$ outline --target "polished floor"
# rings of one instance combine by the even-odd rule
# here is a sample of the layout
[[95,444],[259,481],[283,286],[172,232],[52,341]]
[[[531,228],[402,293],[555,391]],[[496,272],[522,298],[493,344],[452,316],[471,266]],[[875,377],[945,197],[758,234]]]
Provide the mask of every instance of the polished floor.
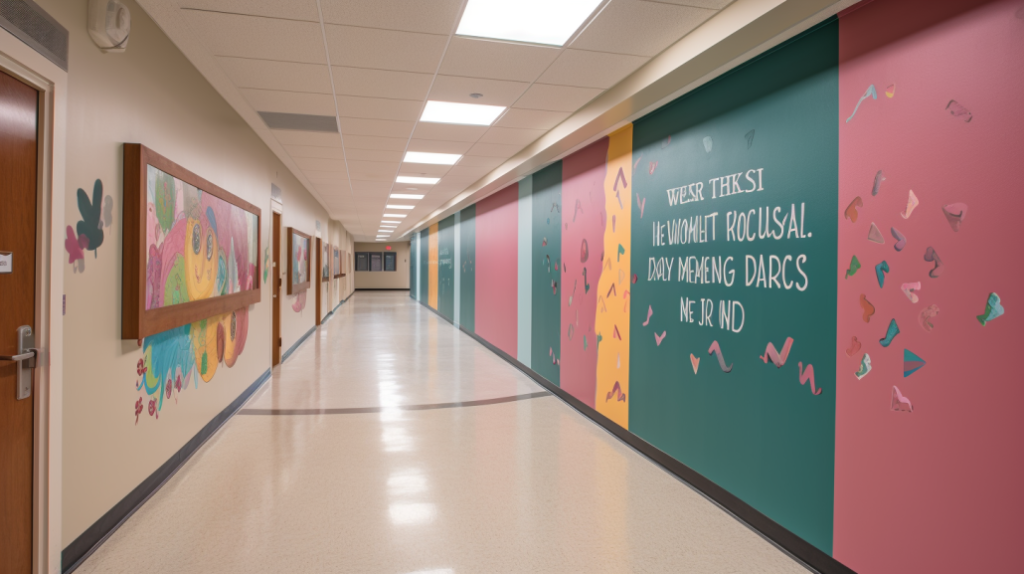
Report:
[[683,573],[779,573],[808,571],[727,513],[587,419],[469,337],[408,298],[407,292],[359,292],[272,374],[273,378],[76,572],[81,573],[391,573],[398,574],[660,572]]

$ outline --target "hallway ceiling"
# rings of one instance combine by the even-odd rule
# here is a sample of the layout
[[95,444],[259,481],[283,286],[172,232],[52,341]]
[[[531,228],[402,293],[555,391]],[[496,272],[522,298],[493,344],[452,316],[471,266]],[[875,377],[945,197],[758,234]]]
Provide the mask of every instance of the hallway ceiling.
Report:
[[[466,0],[318,0],[273,0],[171,0],[143,3],[154,20],[302,182],[359,241],[373,241],[391,193],[424,194],[423,200],[396,202],[415,205],[398,228],[397,237],[711,17],[733,0],[606,0],[563,48],[461,37],[454,34]],[[507,110],[489,127],[418,122],[427,99],[508,106]],[[269,128],[259,113],[279,119],[296,114],[335,117],[341,132]],[[402,163],[406,151],[455,153],[464,155],[454,166]],[[433,186],[394,183],[398,175],[437,177],[441,180]]]

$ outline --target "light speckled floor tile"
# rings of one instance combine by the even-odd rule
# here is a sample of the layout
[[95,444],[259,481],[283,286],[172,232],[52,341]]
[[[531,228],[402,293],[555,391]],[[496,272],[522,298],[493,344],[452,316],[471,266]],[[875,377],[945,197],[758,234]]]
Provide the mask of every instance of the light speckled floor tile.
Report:
[[[492,405],[420,411],[389,409],[373,414],[236,416],[77,571],[81,573],[433,573],[551,572],[789,573],[807,571],[752,531],[553,396]],[[359,293],[310,341],[274,373],[273,382],[248,408],[343,408],[460,402],[535,392],[541,388],[503,361],[400,293]]]

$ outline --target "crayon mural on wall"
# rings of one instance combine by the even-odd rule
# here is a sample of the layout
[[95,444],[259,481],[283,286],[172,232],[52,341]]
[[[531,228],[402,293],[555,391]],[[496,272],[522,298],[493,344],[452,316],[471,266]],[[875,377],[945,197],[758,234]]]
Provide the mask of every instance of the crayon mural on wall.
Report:
[[[1011,361],[1019,342],[1012,313],[1024,290],[1005,248],[1024,242],[1017,220],[1024,207],[1014,176],[1024,145],[1017,133],[1024,120],[1019,54],[1024,53],[1024,10],[1013,0],[936,5],[918,0],[879,0],[850,10],[477,203],[419,236],[421,246],[448,244],[442,228],[456,228],[459,323],[624,428],[703,475],[809,543],[860,573],[1014,571],[1024,508],[1021,408],[1024,391]],[[446,303],[420,292],[420,300],[450,316]]]

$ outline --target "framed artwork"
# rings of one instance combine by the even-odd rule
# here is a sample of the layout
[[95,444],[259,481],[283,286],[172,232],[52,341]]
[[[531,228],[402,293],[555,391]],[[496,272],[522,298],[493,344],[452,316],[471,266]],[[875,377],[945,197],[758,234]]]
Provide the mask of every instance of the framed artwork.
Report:
[[123,144],[123,200],[122,339],[139,339],[252,305],[260,301],[260,209],[140,144]]
[[310,258],[311,236],[289,227],[288,232],[289,271],[288,276],[287,295],[296,294],[309,288],[310,282],[311,263]]
[[336,247],[333,251],[333,276],[336,278],[343,276],[340,257],[341,253]]
[[322,256],[321,282],[327,282],[330,278],[331,250],[331,248],[329,244],[323,243]]

